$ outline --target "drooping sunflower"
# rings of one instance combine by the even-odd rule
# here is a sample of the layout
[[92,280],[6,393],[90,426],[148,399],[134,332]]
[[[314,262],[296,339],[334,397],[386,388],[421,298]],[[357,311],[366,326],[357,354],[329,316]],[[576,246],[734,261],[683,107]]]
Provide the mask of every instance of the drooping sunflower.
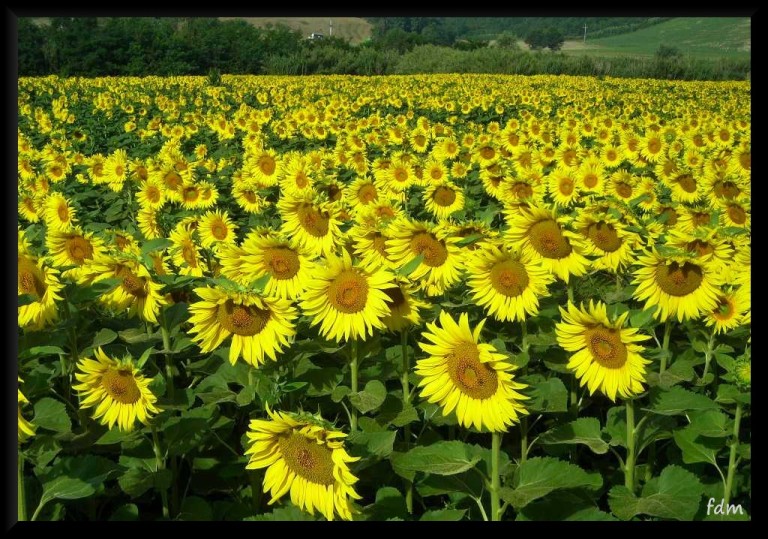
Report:
[[420,377],[421,397],[432,403],[439,403],[445,417],[455,410],[459,423],[467,428],[473,425],[478,430],[484,427],[493,432],[504,432],[512,424],[519,421],[519,417],[528,413],[521,402],[529,397],[518,392],[528,386],[514,380],[512,373],[517,367],[506,361],[506,356],[498,352],[494,346],[479,342],[481,330],[486,320],[481,321],[473,332],[469,325],[467,313],[462,313],[457,324],[448,312],[442,311],[439,316],[440,327],[435,323],[427,323],[427,331],[421,335],[432,343],[420,342],[419,347],[430,356],[416,361],[415,371]]
[[33,256],[19,253],[17,270],[18,280],[18,295],[27,294],[33,300],[29,303],[18,307],[18,326],[38,330],[57,320],[58,316],[56,302],[63,299],[57,294],[65,287],[58,279],[58,270],[47,266],[42,258],[36,260]]
[[[35,435],[36,426],[22,416],[22,406],[30,403],[22,392],[20,388],[18,388],[18,443],[20,444]],[[21,378],[17,376],[19,385],[23,382]]]
[[724,333],[739,326],[743,323],[745,313],[751,309],[750,287],[741,286],[727,290],[721,290],[718,296],[718,303],[715,309],[705,314],[704,321],[706,325],[712,327],[715,333]]
[[221,274],[241,285],[247,286],[267,275],[271,276],[264,288],[264,294],[295,301],[303,292],[308,282],[312,280],[316,265],[311,252],[294,241],[271,232],[266,235],[256,231],[249,233],[240,246],[231,246],[219,250],[218,254],[222,267]]
[[79,372],[74,375],[78,383],[72,386],[79,393],[81,410],[95,407],[93,418],[99,420],[102,425],[107,425],[110,429],[116,424],[120,431],[131,432],[137,419],[146,426],[152,415],[160,412],[155,405],[157,398],[148,387],[153,379],[144,377],[134,363],[132,358],[128,357],[118,360],[107,356],[99,346],[94,352],[95,359],[81,358],[77,365]]
[[626,311],[613,322],[608,319],[606,305],[599,301],[594,304],[591,299],[589,305],[585,310],[583,303],[580,309],[569,301],[566,309],[560,307],[562,321],[557,323],[555,328],[559,345],[567,351],[575,352],[570,358],[567,366],[580,381],[580,386],[588,386],[591,395],[598,389],[614,402],[617,396],[628,398],[643,391],[643,382],[645,382],[646,366],[650,361],[641,357],[644,347],[635,343],[649,339],[650,336],[639,334],[637,328],[623,328],[630,312]]
[[589,260],[583,255],[584,249],[584,240],[578,235],[564,228],[553,212],[542,207],[533,206],[526,208],[522,207],[518,210],[505,212],[507,216],[509,227],[506,233],[506,239],[514,246],[529,255],[535,260],[540,260],[543,266],[558,277],[567,283],[571,275],[578,276],[584,275],[587,271],[589,266]]
[[384,289],[384,293],[388,296],[387,301],[390,313],[382,318],[382,322],[389,331],[396,332],[412,325],[417,326],[421,324],[421,316],[419,311],[426,309],[430,306],[418,297],[414,288],[407,280],[401,277],[396,277],[392,287]]
[[335,251],[340,232],[335,206],[327,202],[314,202],[307,197],[303,198],[283,197],[277,205],[283,220],[281,231],[285,236],[291,237],[316,255],[327,255]]
[[359,264],[353,264],[351,257],[347,250],[343,249],[341,258],[332,255],[326,258],[327,265],[318,267],[314,279],[308,284],[300,304],[304,313],[312,319],[311,326],[320,325],[320,332],[323,336],[338,341],[356,339],[363,340],[373,335],[373,328],[384,329],[381,319],[389,313],[388,297],[384,290],[394,287],[394,277],[392,273],[380,267],[364,267]]
[[463,251],[456,245],[461,239],[451,235],[449,228],[440,227],[424,222],[399,219],[391,224],[391,239],[386,242],[390,260],[398,268],[410,262],[416,257],[423,256],[421,262],[409,275],[409,279],[416,283],[430,296],[440,295],[447,289],[459,281],[461,275],[460,271],[463,261]]
[[531,256],[507,249],[489,242],[483,242],[480,247],[469,255],[467,259],[468,285],[472,292],[474,301],[497,319],[503,321],[525,320],[526,316],[532,316],[538,313],[538,298],[547,294],[547,285],[553,281],[552,274],[538,263],[531,260]]
[[637,262],[640,268],[635,271],[634,283],[638,285],[632,296],[639,301],[645,301],[645,309],[658,305],[654,316],[663,322],[674,316],[680,321],[698,318],[702,313],[714,310],[718,304],[718,287],[721,283],[721,277],[717,271],[717,265],[713,265],[710,260],[711,255],[700,257],[694,255],[682,256],[663,256],[654,249],[650,252],[639,256]]
[[465,198],[462,190],[448,181],[430,182],[424,193],[423,197],[426,209],[437,219],[445,219],[455,212],[463,209]]
[[70,201],[60,193],[51,193],[45,200],[43,218],[47,226],[51,230],[66,232],[71,230],[73,226],[77,224],[77,220],[75,211],[70,205]]
[[67,232],[49,230],[46,236],[46,246],[49,252],[53,265],[59,268],[77,266],[62,272],[62,278],[79,281],[85,261],[101,256],[104,252],[103,241],[89,232],[84,232],[78,225]]
[[278,298],[264,297],[254,292],[243,291],[239,292],[220,290],[209,287],[199,287],[194,290],[201,300],[190,305],[189,310],[191,314],[189,321],[193,326],[188,332],[204,353],[211,352],[220,346],[228,337],[232,337],[229,353],[229,361],[234,365],[240,356],[249,364],[256,367],[265,362],[265,356],[276,362],[278,352],[282,353],[284,347],[289,345],[295,333],[296,308],[287,300]]
[[593,212],[592,210],[582,209],[574,223],[574,228],[580,232],[584,237],[585,254],[598,257],[591,262],[592,268],[607,270],[613,273],[617,273],[625,267],[631,265],[634,258],[634,250],[639,241],[637,235],[628,231],[620,221],[606,212]]
[[153,281],[147,268],[133,259],[126,257],[118,257],[106,255],[88,262],[84,268],[82,280],[90,284],[112,278],[120,280],[120,284],[99,296],[99,302],[114,312],[119,313],[127,311],[128,317],[138,316],[139,319],[156,324],[158,315],[162,306],[166,304],[166,300],[160,293],[162,285]]
[[322,419],[306,414],[302,415],[266,410],[271,420],[254,419],[250,423],[247,436],[251,444],[244,454],[250,457],[246,469],[267,468],[264,478],[263,491],[271,494],[270,505],[289,493],[293,504],[312,515],[316,509],[328,520],[333,520],[335,515],[350,521],[355,510],[350,499],[360,499],[353,486],[358,480],[350,471],[348,463],[357,461],[360,457],[352,457],[345,451],[343,439],[347,435],[333,429]]

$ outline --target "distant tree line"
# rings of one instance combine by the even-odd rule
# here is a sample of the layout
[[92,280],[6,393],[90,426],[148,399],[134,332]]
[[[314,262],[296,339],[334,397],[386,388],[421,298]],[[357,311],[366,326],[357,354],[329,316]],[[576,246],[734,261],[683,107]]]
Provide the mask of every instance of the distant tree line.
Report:
[[[220,74],[338,74],[371,75],[406,73],[455,72],[536,74],[568,74],[716,80],[748,78],[751,68],[749,60],[694,60],[664,49],[653,59],[642,61],[632,58],[601,59],[547,52],[542,54],[538,49],[559,50],[566,35],[560,29],[561,19],[541,18],[541,24],[511,30],[506,26],[493,40],[457,37],[480,25],[475,19],[415,18],[388,18],[374,23],[372,39],[357,46],[335,36],[314,41],[282,24],[257,28],[243,20],[221,20],[214,18],[128,18],[60,17],[48,19],[50,24],[41,25],[28,18],[18,18],[18,72],[20,76],[50,75],[79,76],[209,75],[212,84],[220,83]],[[520,50],[517,43],[522,38],[534,52]],[[543,23],[560,20],[555,26]],[[486,29],[502,29],[487,24]]]

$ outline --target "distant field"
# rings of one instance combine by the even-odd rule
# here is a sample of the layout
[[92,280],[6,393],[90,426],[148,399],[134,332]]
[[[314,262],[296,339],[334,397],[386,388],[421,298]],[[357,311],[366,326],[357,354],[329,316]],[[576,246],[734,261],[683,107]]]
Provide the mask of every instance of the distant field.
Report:
[[329,35],[329,21],[333,22],[333,35],[349,40],[354,45],[370,38],[372,25],[362,18],[346,17],[331,18],[327,17],[219,17],[220,20],[228,20],[243,19],[255,26],[262,27],[270,23],[275,24],[281,23],[291,28],[302,32],[306,36],[314,32]]
[[599,39],[590,40],[588,30],[586,43],[580,40],[564,42],[563,52],[569,53],[612,56],[622,55],[653,56],[661,44],[677,47],[683,54],[699,57],[714,57],[747,58],[751,56],[751,20],[745,17],[726,18],[689,17],[675,19],[633,32]]

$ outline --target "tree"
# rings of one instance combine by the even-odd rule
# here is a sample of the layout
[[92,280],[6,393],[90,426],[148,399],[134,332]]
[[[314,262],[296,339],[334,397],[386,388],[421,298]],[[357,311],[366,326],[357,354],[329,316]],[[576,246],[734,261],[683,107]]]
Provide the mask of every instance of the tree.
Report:
[[556,51],[561,49],[564,42],[564,36],[556,29],[552,27],[545,27],[547,28],[537,29],[529,32],[524,41],[533,50],[548,48],[553,51]]

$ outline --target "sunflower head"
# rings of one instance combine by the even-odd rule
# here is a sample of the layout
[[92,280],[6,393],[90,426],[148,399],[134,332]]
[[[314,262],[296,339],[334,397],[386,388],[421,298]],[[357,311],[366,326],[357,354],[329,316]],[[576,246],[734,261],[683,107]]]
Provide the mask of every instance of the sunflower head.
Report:
[[128,432],[133,430],[136,419],[146,425],[151,415],[160,412],[154,405],[157,399],[148,386],[152,382],[152,378],[145,378],[134,364],[132,358],[128,357],[119,360],[107,356],[99,346],[94,353],[95,359],[83,358],[77,363],[78,371],[75,376],[78,382],[73,388],[79,392],[81,400],[80,407],[84,409],[95,407],[94,418],[110,428],[117,424],[119,430]]
[[267,409],[270,420],[255,419],[251,421],[247,436],[251,444],[244,454],[250,457],[246,469],[265,469],[263,492],[270,492],[271,498],[268,504],[273,504],[286,494],[290,494],[291,501],[301,509],[313,515],[316,510],[329,520],[333,520],[336,515],[345,520],[352,520],[353,513],[357,512],[352,503],[352,499],[360,499],[353,486],[358,480],[350,471],[348,463],[357,461],[360,457],[352,457],[345,451],[343,441],[346,434],[332,429],[325,420],[308,414],[294,414]]
[[644,359],[640,354],[644,349],[635,343],[651,337],[639,334],[637,329],[623,327],[630,312],[625,312],[612,322],[607,315],[607,309],[604,303],[590,301],[588,307],[577,308],[573,303],[569,302],[566,310],[560,307],[562,321],[556,324],[557,341],[567,352],[574,352],[570,358],[568,366],[580,381],[581,386],[587,385],[591,395],[598,389],[614,402],[617,395],[623,398],[629,398],[643,391],[642,384],[645,380],[645,367],[650,361]]

